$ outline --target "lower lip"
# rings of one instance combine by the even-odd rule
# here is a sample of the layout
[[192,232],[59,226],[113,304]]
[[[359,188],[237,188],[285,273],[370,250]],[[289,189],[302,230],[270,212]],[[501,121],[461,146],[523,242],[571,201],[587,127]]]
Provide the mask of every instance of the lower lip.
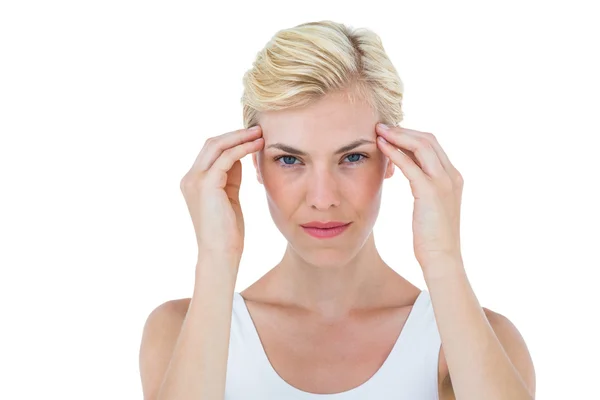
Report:
[[314,237],[322,239],[327,238],[331,238],[339,235],[345,231],[349,227],[350,223],[345,225],[333,228],[322,229],[320,228],[314,228],[302,227],[308,234]]

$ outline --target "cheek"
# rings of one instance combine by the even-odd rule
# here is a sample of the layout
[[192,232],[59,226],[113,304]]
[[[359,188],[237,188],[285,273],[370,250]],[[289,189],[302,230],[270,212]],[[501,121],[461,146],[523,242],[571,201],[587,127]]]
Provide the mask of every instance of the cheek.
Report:
[[262,172],[263,183],[269,203],[269,207],[274,211],[280,210],[285,213],[287,209],[292,208],[299,195],[296,191],[300,189],[299,185],[295,185],[291,180],[289,174],[272,165],[264,165],[261,170]]
[[350,202],[354,204],[356,208],[366,208],[380,197],[383,181],[384,172],[378,167],[372,166],[372,167],[362,169],[353,174],[342,186],[344,193],[344,197]]
[[278,168],[274,166],[272,162],[264,159],[261,163],[261,169],[263,181],[266,190],[270,193],[276,193],[286,186],[286,174]]
[[[344,197],[353,204],[353,208],[360,210],[367,214],[377,215],[379,209],[384,181],[386,166],[386,160],[381,158],[371,159],[369,164],[364,167],[359,169],[352,177],[344,187],[345,192]],[[365,218],[370,219],[370,217],[365,216]]]

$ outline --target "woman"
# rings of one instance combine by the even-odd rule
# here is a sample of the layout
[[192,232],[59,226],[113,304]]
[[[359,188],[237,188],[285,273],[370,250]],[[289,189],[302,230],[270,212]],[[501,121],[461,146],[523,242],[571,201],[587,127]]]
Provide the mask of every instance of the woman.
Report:
[[[401,128],[403,86],[377,35],[366,29],[352,30],[331,20],[304,24],[276,33],[244,77],[244,123],[255,128],[231,132],[209,139],[180,184],[194,224],[199,249],[193,297],[166,302],[155,309],[146,322],[140,350],[140,368],[145,399],[444,399],[534,399],[535,375],[531,358],[520,333],[506,317],[480,306],[468,282],[461,257],[459,231],[462,179],[432,134]],[[289,243],[279,264],[241,293],[233,291],[243,248],[244,226],[239,197],[242,157],[251,153],[257,180],[264,185],[272,219]],[[378,216],[384,179],[392,177],[396,165],[409,181],[415,200],[413,219],[414,249],[429,290],[421,290],[394,271],[378,254],[372,230]],[[391,127],[383,128],[377,122],[387,122]]]

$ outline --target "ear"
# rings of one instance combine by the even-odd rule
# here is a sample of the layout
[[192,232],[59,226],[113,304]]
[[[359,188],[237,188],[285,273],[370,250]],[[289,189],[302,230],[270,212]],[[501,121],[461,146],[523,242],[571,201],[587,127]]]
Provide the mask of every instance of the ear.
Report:
[[391,178],[393,175],[396,167],[389,157],[388,156],[386,166],[385,179]]
[[252,153],[252,161],[256,171],[256,175],[257,179],[260,184],[263,184],[262,175],[260,172],[260,169],[258,165],[257,155],[256,151],[255,153]]

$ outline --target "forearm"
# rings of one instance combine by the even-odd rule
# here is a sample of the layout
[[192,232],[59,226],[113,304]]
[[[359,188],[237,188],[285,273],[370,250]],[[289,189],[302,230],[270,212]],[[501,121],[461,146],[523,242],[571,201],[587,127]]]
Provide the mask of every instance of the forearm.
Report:
[[211,258],[200,261],[196,269],[196,282],[193,295],[158,396],[158,400],[224,400],[224,395],[229,341],[231,325],[233,294],[236,280],[224,271],[233,270],[228,266]]
[[513,364],[505,352],[470,285],[461,261],[455,259],[439,260],[440,265],[433,266],[428,270],[433,272],[429,276],[425,273],[425,279],[429,290],[446,360],[449,368],[453,391],[457,400],[531,400],[531,397]]

